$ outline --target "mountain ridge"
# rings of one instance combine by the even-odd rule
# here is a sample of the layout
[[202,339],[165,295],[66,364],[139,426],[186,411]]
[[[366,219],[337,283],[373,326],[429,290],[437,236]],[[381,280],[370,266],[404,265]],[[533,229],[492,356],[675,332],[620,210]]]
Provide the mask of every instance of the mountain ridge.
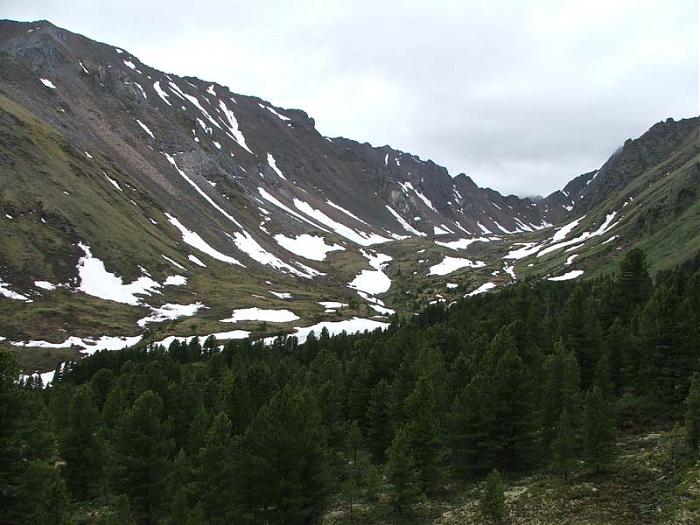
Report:
[[[697,118],[657,124],[638,139],[630,140],[599,169],[576,177],[562,189],[536,202],[478,186],[466,173],[452,177],[442,165],[390,147],[322,136],[304,110],[280,108],[258,97],[236,94],[220,84],[158,72],[123,49],[99,43],[44,22],[30,23],[0,21],[0,159],[0,204],[5,214],[0,230],[6,248],[0,256],[0,311],[7,319],[0,323],[0,335],[13,341],[62,340],[62,336],[134,336],[141,324],[160,335],[227,332],[232,309],[291,310],[299,322],[252,319],[236,324],[251,335],[264,335],[341,319],[385,319],[395,311],[407,316],[423,303],[446,301],[520,279],[570,275],[570,248],[577,248],[576,277],[602,271],[622,252],[669,228],[692,232],[678,254],[660,250],[654,264],[691,255],[697,206]],[[116,282],[112,291],[90,289],[88,270],[101,266],[101,278]],[[617,231],[626,232],[619,243],[609,240]],[[142,321],[160,311],[159,321]]]

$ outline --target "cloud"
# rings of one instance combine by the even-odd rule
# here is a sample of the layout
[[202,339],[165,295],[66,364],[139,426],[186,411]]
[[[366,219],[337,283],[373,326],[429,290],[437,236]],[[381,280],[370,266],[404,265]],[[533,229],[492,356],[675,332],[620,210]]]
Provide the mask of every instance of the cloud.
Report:
[[234,92],[254,94],[282,107],[300,107],[314,116],[321,133],[396,147],[447,166],[451,173],[467,172],[481,185],[516,194],[548,193],[578,174],[599,167],[626,138],[640,135],[655,122],[671,116],[678,118],[698,114],[698,3],[694,0],[678,0],[671,2],[619,0],[443,1],[432,4],[416,1],[369,1],[325,2],[308,0],[252,2],[211,0],[203,4],[173,0],[166,3],[126,1],[102,4],[86,0],[16,2],[3,6],[6,17],[27,20],[44,18],[70,30],[123,47],[151,66],[182,75],[194,75],[230,86]]

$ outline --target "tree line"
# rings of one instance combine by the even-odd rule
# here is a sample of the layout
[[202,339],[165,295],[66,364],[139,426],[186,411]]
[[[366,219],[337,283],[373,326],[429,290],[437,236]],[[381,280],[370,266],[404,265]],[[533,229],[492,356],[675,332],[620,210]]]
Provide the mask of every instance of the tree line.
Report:
[[[350,516],[357,501],[388,500],[397,516],[405,516],[417,502],[489,477],[488,487],[499,487],[500,475],[514,476],[549,467],[565,479],[580,469],[603,474],[614,459],[616,434],[631,429],[683,423],[688,447],[698,450],[700,438],[700,259],[651,277],[642,251],[629,251],[616,274],[579,283],[523,282],[451,305],[432,305],[410,320],[394,318],[388,330],[356,335],[311,334],[303,345],[292,337],[281,337],[267,347],[260,341],[233,341],[221,346],[214,340],[174,342],[167,349],[147,344],[117,352],[100,352],[79,361],[58,365],[52,386],[43,388],[37,375],[18,382],[19,372],[9,352],[0,352],[0,519],[28,524],[64,524],[90,509],[88,524],[144,524],[313,523],[333,504],[343,504]],[[486,494],[498,503],[498,489]]]

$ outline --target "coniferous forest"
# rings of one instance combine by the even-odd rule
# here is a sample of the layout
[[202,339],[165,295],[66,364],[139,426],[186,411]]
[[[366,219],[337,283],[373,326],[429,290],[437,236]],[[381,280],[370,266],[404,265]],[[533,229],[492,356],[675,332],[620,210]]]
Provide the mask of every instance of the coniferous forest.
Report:
[[353,522],[353,508],[375,504],[394,522],[414,523],[416,509],[433,499],[483,485],[479,511],[484,523],[505,523],[504,481],[545,470],[565,482],[575,475],[604,476],[618,455],[618,437],[644,429],[673,428],[679,439],[676,471],[697,460],[700,443],[700,258],[651,277],[642,251],[632,250],[614,275],[580,283],[518,282],[495,293],[464,299],[450,306],[432,305],[408,321],[395,318],[388,330],[352,336],[321,333],[298,345],[295,338],[278,338],[273,344],[244,340],[218,346],[217,341],[174,343],[168,348],[143,346],[115,352],[104,352],[58,367],[52,386],[44,389],[37,376],[18,380],[19,372],[10,352],[0,353],[0,519],[11,523],[36,524],[90,523],[109,524],[302,524],[319,522],[330,509],[342,509],[345,522]]

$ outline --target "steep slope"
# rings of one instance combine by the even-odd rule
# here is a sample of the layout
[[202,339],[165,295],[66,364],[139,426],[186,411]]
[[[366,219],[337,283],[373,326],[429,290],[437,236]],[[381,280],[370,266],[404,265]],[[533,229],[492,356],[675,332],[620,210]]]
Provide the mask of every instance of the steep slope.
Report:
[[[236,94],[216,83],[158,72],[121,48],[99,43],[44,22],[26,23],[0,21],[0,322],[0,337],[17,345],[87,349],[112,348],[147,337],[216,334],[221,339],[272,334],[321,323],[333,330],[379,327],[394,312],[410,314],[424,304],[482,292],[522,277],[546,278],[576,269],[569,277],[594,275],[627,248],[638,244],[650,249],[659,268],[690,255],[697,248],[698,198],[697,119],[659,124],[635,141],[630,141],[600,169],[573,179],[564,189],[537,203],[477,186],[465,173],[454,177],[436,163],[386,146],[376,147],[343,138],[322,137],[305,111],[279,108],[257,97]],[[552,231],[550,226],[580,218],[578,222]]]
[[[442,235],[513,231],[541,227],[542,221],[530,203],[476,187],[465,175],[452,180],[444,168],[395,150],[322,137],[304,111],[280,109],[260,99],[231,93],[227,88],[192,78],[181,78],[152,69],[122,49],[95,42],[44,22],[22,23],[4,21],[0,33],[0,104],[2,124],[2,207],[6,216],[0,225],[5,247],[0,257],[4,293],[2,335],[13,340],[103,334],[132,336],[147,324],[149,310],[161,320],[198,309],[196,328],[216,334],[225,331],[221,322],[235,308],[281,309],[294,299],[294,315],[306,323],[331,318],[392,313],[376,298],[392,285],[383,270],[390,258],[369,247],[383,244],[391,252],[393,241]],[[325,298],[345,305],[342,313],[318,303]],[[195,321],[179,328],[190,334]],[[109,316],[92,314],[100,308],[109,310]]]
[[511,254],[525,274],[553,272],[567,266],[569,271],[584,269],[593,274],[609,271],[619,255],[634,247],[645,249],[653,269],[667,269],[693,256],[700,248],[700,117],[675,121],[671,119],[656,124],[639,138],[628,140],[599,170],[576,177],[562,190],[551,195],[538,204],[542,208],[565,209],[562,218],[567,222],[550,237],[521,244],[519,251]]

